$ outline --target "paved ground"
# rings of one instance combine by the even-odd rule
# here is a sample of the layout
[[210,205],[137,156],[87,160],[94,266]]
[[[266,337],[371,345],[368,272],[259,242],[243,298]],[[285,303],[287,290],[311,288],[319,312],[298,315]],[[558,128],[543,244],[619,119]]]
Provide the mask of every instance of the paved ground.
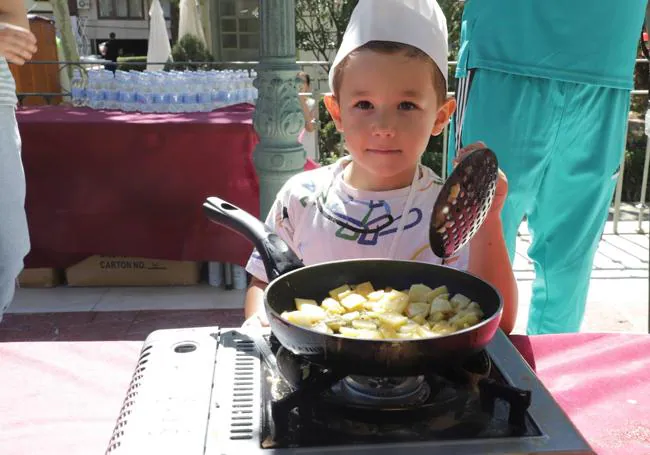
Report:
[[[243,292],[219,290],[206,285],[188,287],[112,288],[69,288],[64,286],[50,289],[19,289],[13,303],[0,326],[0,341],[19,340],[89,339],[142,339],[155,328],[209,325],[228,325],[239,324],[242,318]],[[627,332],[648,333],[649,280],[648,269],[649,250],[648,221],[644,223],[645,234],[636,233],[637,223],[633,221],[624,221],[619,224],[619,235],[613,235],[612,224],[608,223],[595,260],[585,319],[582,330],[588,332]],[[531,240],[524,225],[518,240],[517,257],[514,264],[520,295],[520,311],[515,331],[522,334],[525,330],[531,282],[534,276],[533,266],[525,253]]]
[[[648,222],[643,222],[644,234],[637,233],[637,221],[624,221],[618,224],[618,235],[613,233],[613,224],[608,222],[594,262],[586,312],[582,330],[586,332],[627,332],[648,333],[649,281],[648,267],[649,251]],[[517,256],[513,265],[518,283],[520,307],[515,332],[524,333],[528,313],[534,269],[526,253],[531,240],[527,230],[523,225],[517,243]]]

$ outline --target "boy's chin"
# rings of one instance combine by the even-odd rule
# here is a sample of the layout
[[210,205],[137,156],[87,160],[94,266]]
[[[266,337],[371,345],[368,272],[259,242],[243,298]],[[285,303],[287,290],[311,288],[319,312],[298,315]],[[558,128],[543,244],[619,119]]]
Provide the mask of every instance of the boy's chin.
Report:
[[414,168],[391,165],[381,165],[378,163],[373,163],[370,165],[365,167],[366,173],[366,177],[373,182],[374,185],[379,186],[386,186],[386,189],[396,189],[410,185],[413,179]]

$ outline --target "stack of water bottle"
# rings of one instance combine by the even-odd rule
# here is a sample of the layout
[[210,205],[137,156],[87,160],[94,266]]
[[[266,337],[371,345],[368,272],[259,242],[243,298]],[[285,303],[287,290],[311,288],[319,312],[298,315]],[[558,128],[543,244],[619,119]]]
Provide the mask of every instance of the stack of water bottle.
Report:
[[255,103],[257,96],[257,89],[252,85],[257,73],[253,70],[193,71],[122,71],[94,70],[88,71],[86,80],[81,77],[81,73],[77,69],[71,82],[71,98],[74,106],[86,106],[93,109],[116,110],[127,112],[159,113],[206,112],[240,103]]

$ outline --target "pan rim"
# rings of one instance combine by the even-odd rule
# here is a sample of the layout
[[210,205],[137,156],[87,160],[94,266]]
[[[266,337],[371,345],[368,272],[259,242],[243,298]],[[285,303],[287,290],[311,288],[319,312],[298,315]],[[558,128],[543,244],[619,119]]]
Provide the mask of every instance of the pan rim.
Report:
[[[457,336],[466,333],[478,330],[479,328],[494,322],[494,319],[501,319],[504,305],[501,293],[491,284],[472,273],[460,270],[441,264],[432,264],[424,261],[378,258],[361,258],[359,259],[353,259],[326,261],[292,270],[276,278],[269,283],[264,291],[264,301],[265,309],[284,323],[301,330],[329,337],[340,338],[351,341],[357,341],[367,343],[384,343],[389,342],[394,343],[405,344],[423,342]],[[425,265],[430,267],[451,269],[469,276],[480,281],[492,289],[499,299],[499,305],[494,313],[489,317],[470,327],[447,334],[433,337],[414,339],[382,339],[350,338],[335,334],[330,334],[319,332],[310,328],[297,325],[282,318],[268,303],[268,291],[277,282],[294,274],[300,273],[312,268],[322,267],[333,264],[349,263],[352,262],[356,263],[379,262],[386,262]]]

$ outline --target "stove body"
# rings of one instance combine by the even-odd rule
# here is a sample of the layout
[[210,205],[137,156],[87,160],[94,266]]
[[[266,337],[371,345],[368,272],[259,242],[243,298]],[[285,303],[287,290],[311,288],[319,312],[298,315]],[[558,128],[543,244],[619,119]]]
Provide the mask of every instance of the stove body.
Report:
[[143,454],[222,455],[328,453],[361,455],[424,454],[590,454],[594,453],[504,334],[499,330],[487,349],[459,367],[442,372],[423,371],[420,376],[401,378],[346,376],[344,372],[332,372],[293,356],[278,345],[266,330],[206,328],[154,331],[145,342],[106,454],[110,455]]

